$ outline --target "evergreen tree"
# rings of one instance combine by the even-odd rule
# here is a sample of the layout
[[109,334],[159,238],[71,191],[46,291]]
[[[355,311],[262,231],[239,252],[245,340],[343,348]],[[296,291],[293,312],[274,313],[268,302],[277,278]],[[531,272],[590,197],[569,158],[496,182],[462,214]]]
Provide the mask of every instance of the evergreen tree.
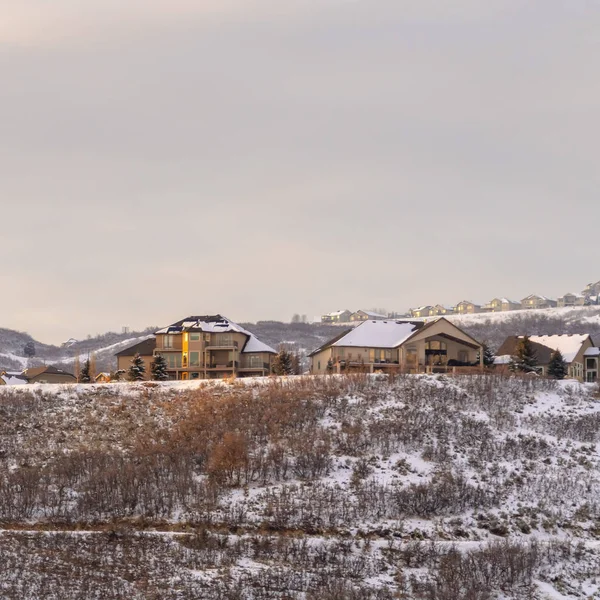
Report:
[[514,370],[527,373],[538,372],[537,352],[535,350],[529,337],[530,336],[524,336],[518,340],[516,351],[516,358],[511,365],[511,369]]
[[90,359],[88,358],[84,363],[80,371],[78,381],[81,383],[91,383],[92,377],[91,379]]
[[164,381],[168,379],[167,366],[167,362],[164,356],[157,354],[152,362],[150,367],[153,380],[158,381]]
[[121,381],[126,372],[124,369],[119,369],[112,373],[111,374],[111,380],[112,382],[116,382]]
[[29,358],[33,358],[36,354],[36,350],[34,342],[31,340],[25,344],[23,351],[25,357]]
[[548,367],[548,375],[553,378],[561,380],[565,378],[568,373],[568,368],[567,364],[564,359],[562,353],[557,349],[552,353]]
[[494,366],[495,362],[495,354],[487,344],[484,344],[483,347],[484,353],[483,358],[483,362],[485,367],[490,368]]
[[146,371],[145,364],[139,353],[135,355],[131,361],[131,365],[128,370],[127,374],[129,382],[140,381],[144,380]]
[[293,359],[292,354],[283,348],[282,348],[276,356],[274,360],[273,367],[273,372],[277,375],[284,376],[293,374],[294,370]]

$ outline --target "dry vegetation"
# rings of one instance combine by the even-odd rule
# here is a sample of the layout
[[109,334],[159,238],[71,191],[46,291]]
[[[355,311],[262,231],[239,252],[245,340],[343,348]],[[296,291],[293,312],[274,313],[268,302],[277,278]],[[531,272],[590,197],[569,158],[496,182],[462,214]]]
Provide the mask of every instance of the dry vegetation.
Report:
[[600,534],[599,403],[593,389],[535,378],[484,376],[450,378],[403,376],[395,378],[364,376],[309,378],[209,385],[196,389],[157,384],[13,388],[0,390],[0,518],[3,527],[0,596],[8,598],[277,598],[328,599],[411,598],[438,599],[535,598],[541,579],[570,594],[592,590],[600,564],[593,545]]

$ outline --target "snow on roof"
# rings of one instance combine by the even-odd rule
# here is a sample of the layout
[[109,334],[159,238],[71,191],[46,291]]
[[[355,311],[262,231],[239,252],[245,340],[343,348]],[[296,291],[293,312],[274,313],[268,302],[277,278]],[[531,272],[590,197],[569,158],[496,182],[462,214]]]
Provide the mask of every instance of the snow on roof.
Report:
[[387,315],[384,315],[376,312],[364,310],[361,309],[361,310],[357,312],[361,312],[365,314],[370,317],[377,318],[387,318]]
[[28,383],[26,378],[22,376],[16,376],[5,374],[0,377],[5,383],[7,385],[24,385]]
[[503,365],[510,364],[514,358],[510,355],[503,355],[501,356],[496,356],[494,360],[494,364],[497,365]]
[[[325,315],[323,316],[331,316],[329,317],[339,316],[349,311],[345,310],[339,310],[337,311],[336,311],[328,313]],[[362,311],[365,312],[367,311]]]
[[586,356],[600,356],[600,348],[596,347],[591,347],[586,350],[584,354]]
[[590,338],[589,334],[574,334],[572,335],[555,335],[533,336],[529,338],[532,342],[538,343],[548,347],[554,350],[560,350],[564,360],[568,363],[572,362],[581,349],[582,344]]
[[332,344],[333,346],[342,347],[350,346],[355,347],[386,348],[394,348],[400,345],[419,329],[419,324],[408,321],[366,321]]
[[237,324],[221,316],[219,319],[206,320],[190,318],[178,324],[166,327],[156,332],[158,334],[167,334],[173,332],[180,332],[183,330],[197,330],[208,333],[226,333],[230,332],[241,333],[248,336],[248,340],[241,353],[258,352],[264,352],[277,353],[274,349],[259,340],[253,334]]

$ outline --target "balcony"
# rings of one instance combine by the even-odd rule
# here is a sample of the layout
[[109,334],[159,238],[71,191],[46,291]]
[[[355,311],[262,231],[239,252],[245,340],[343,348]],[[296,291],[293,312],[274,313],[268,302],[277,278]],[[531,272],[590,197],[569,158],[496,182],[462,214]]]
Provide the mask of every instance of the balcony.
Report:
[[214,372],[215,371],[220,371],[233,370],[239,367],[239,361],[229,361],[228,363],[220,364],[213,363],[206,366],[206,371]]
[[269,363],[246,363],[244,362],[239,368],[240,371],[257,371],[270,370],[271,367]]
[[218,350],[225,350],[238,349],[238,342],[234,340],[228,343],[216,340],[212,341],[206,343],[205,350],[209,351]]

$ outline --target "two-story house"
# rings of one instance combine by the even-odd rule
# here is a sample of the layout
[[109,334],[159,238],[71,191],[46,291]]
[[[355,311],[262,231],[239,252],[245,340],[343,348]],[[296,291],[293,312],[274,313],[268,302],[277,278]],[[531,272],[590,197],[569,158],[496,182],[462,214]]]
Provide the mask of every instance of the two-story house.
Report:
[[552,308],[557,306],[557,301],[544,296],[535,294],[532,294],[521,300],[521,309],[541,309]]
[[558,298],[557,303],[557,307],[567,307],[586,306],[586,298],[584,295],[571,293],[568,293],[563,296]]
[[582,295],[586,297],[590,297],[592,296],[596,298],[600,296],[600,281],[594,283],[589,283],[586,287],[582,292]]
[[324,324],[333,324],[346,323],[350,321],[351,311],[347,310],[339,310],[321,316],[321,322]]
[[519,310],[521,307],[521,303],[517,301],[506,298],[495,298],[489,302],[484,308],[490,312],[503,312],[515,310]]
[[363,310],[358,310],[350,315],[349,320],[351,322],[361,322],[369,320],[384,320],[388,318],[387,315],[385,315],[371,311]]
[[412,318],[423,318],[433,316],[435,315],[435,310],[434,306],[425,305],[412,309],[410,309],[409,313]]
[[317,349],[309,355],[311,360],[311,373],[318,374],[346,372],[355,370],[364,371],[399,371],[407,373],[444,372],[481,365],[483,360],[482,345],[455,325],[442,317],[425,322],[405,320],[367,321],[353,329],[345,331]]
[[160,354],[165,357],[170,378],[175,379],[196,379],[221,378],[234,375],[239,376],[264,376],[271,373],[273,360],[277,352],[241,326],[219,315],[212,316],[191,316],[174,323],[156,332],[156,346],[153,354]]
[[454,312],[457,314],[473,314],[482,312],[482,308],[481,305],[476,304],[472,302],[464,300],[458,303],[455,307]]

